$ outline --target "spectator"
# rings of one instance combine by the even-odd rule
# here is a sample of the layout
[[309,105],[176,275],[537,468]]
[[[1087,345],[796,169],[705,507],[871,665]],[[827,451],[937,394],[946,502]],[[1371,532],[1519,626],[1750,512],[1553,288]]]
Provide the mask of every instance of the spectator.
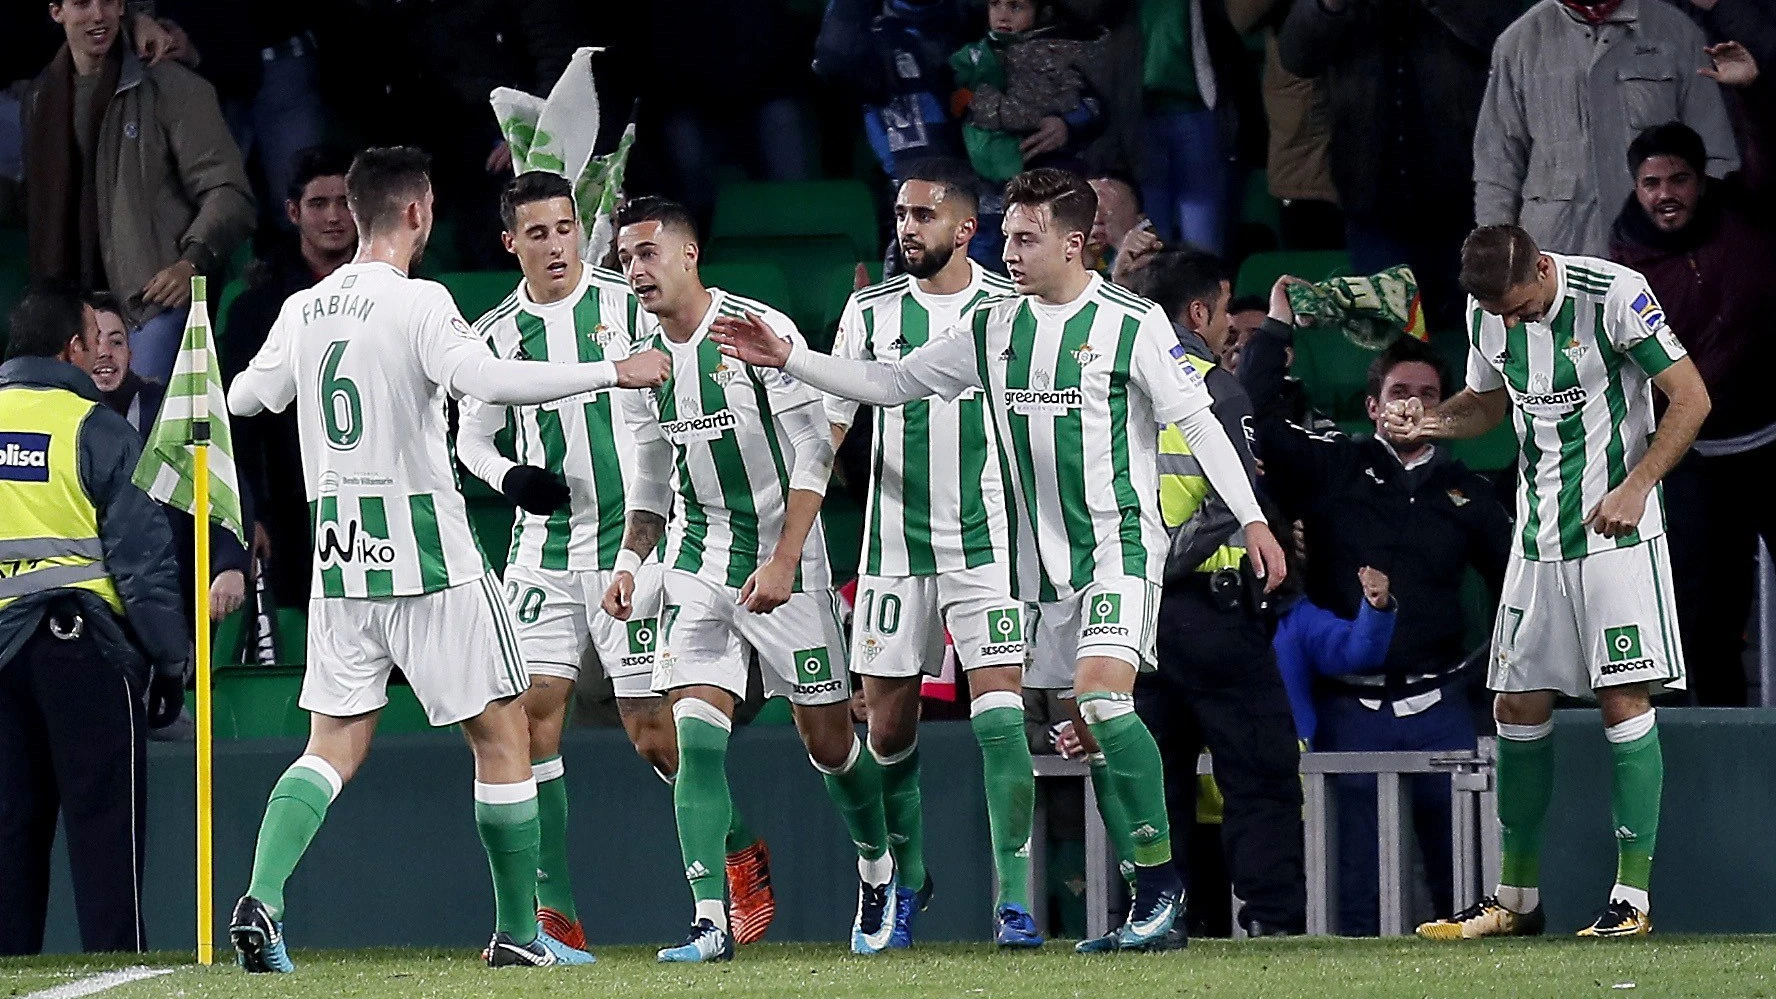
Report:
[[1342,618],[1307,600],[1293,570],[1281,589],[1289,592],[1278,600],[1277,629],[1273,641],[1279,668],[1287,689],[1298,736],[1305,745],[1314,745],[1318,720],[1314,695],[1316,681],[1321,677],[1372,671],[1381,667],[1392,639],[1397,606],[1391,595],[1387,575],[1366,566],[1357,570],[1364,597],[1355,620]]
[[[1284,277],[1272,288],[1270,317],[1243,348],[1239,374],[1253,401],[1266,490],[1290,518],[1303,520],[1309,558],[1305,576],[1307,597],[1339,617],[1356,618],[1363,595],[1358,570],[1366,565],[1387,574],[1399,605],[1393,638],[1381,670],[1322,681],[1332,693],[1321,705],[1316,746],[1346,749],[1452,749],[1473,747],[1475,731],[1464,693],[1466,665],[1461,589],[1466,570],[1474,568],[1495,594],[1503,583],[1512,523],[1488,481],[1439,448],[1399,445],[1379,433],[1383,407],[1390,401],[1417,398],[1431,408],[1448,395],[1450,379],[1439,357],[1418,341],[1403,337],[1381,353],[1369,370],[1367,409],[1379,436],[1354,438],[1338,434],[1312,434],[1284,419],[1284,356],[1294,328]],[[1445,780],[1426,785],[1414,797],[1414,814],[1433,898],[1441,905],[1451,899],[1449,785]],[[1341,877],[1339,933],[1372,936],[1379,927],[1373,852],[1343,855],[1354,866]],[[1375,844],[1373,788],[1349,781],[1339,791],[1340,842]]]
[[1240,352],[1247,340],[1262,324],[1267,315],[1267,304],[1261,296],[1250,295],[1233,298],[1228,305],[1230,330],[1227,344],[1220,357],[1221,366],[1230,372],[1237,372]]
[[[1776,552],[1776,518],[1746,485],[1776,476],[1776,405],[1763,376],[1776,365],[1776,342],[1766,330],[1776,310],[1776,193],[1768,168],[1771,101],[1766,82],[1759,100],[1747,100],[1745,170],[1716,181],[1704,176],[1709,153],[1702,138],[1686,125],[1671,123],[1644,131],[1628,149],[1628,163],[1635,185],[1612,231],[1612,258],[1643,273],[1665,311],[1668,321],[1703,375],[1713,406],[1693,448],[1666,482],[1674,579],[1682,635],[1695,698],[1702,705],[1730,706],[1747,704],[1743,638],[1754,591],[1758,537]],[[1748,88],[1756,79],[1756,65],[1743,47],[1714,49],[1724,84]]]
[[985,180],[1002,183],[1025,169],[1075,160],[1103,126],[1104,106],[1089,81],[1105,59],[1102,28],[1081,29],[1077,38],[1055,19],[1053,4],[1045,0],[988,0],[988,37],[959,50],[951,60],[958,88],[953,108],[965,116],[965,137],[971,162]]
[[1100,171],[1088,181],[1097,196],[1097,211],[1086,246],[1090,267],[1108,276],[1111,271],[1116,251],[1131,230],[1147,220],[1144,214],[1139,188],[1131,177],[1118,171]]
[[846,87],[862,105],[865,137],[896,190],[905,167],[916,161],[937,157],[960,157],[963,153],[957,126],[948,109],[953,88],[949,57],[964,42],[964,14],[960,0],[834,0],[828,7],[816,42],[814,70],[823,80]]
[[1345,245],[1345,229],[1329,162],[1331,128],[1330,109],[1324,81],[1303,77],[1289,71],[1282,62],[1278,34],[1296,0],[1227,0],[1227,11],[1234,30],[1244,35],[1261,29],[1266,50],[1260,85],[1268,135],[1265,169],[1268,192],[1281,201],[1279,238],[1284,248],[1293,250],[1336,249]]
[[168,718],[181,706],[189,640],[177,607],[176,565],[164,517],[156,504],[131,481],[140,453],[139,436],[102,403],[90,374],[97,356],[95,316],[71,287],[41,285],[29,291],[12,313],[9,358],[0,368],[0,434],[18,457],[0,467],[0,561],[11,566],[0,594],[0,854],[0,955],[33,954],[42,949],[58,810],[65,833],[83,947],[89,951],[145,951],[141,901],[146,825],[146,721]]
[[1688,0],[1688,6],[1711,40],[1715,42],[1739,41],[1758,65],[1766,66],[1776,65],[1776,13],[1769,5],[1752,0]]
[[1344,215],[1353,271],[1367,275],[1404,262],[1414,269],[1433,330],[1458,329],[1464,297],[1457,287],[1458,248],[1473,222],[1472,174],[1476,124],[1486,86],[1487,58],[1495,40],[1522,8],[1522,0],[1403,0],[1295,0],[1277,39],[1281,62],[1288,71],[1324,82],[1330,107],[1330,168]]
[[[256,356],[286,299],[313,286],[352,258],[357,248],[357,231],[347,206],[345,176],[352,159],[346,151],[330,147],[315,147],[299,152],[290,187],[284,201],[284,211],[296,233],[296,240],[279,243],[249,274],[247,288],[236,298],[225,318],[220,361],[225,381],[231,382]],[[236,460],[242,488],[258,500],[252,524],[252,547],[278,604],[305,608],[310,594],[310,524],[295,411],[235,419]]]
[[1620,169],[1621,156],[1639,131],[1674,119],[1689,125],[1704,137],[1711,154],[1707,173],[1722,177],[1739,164],[1720,88],[1698,72],[1710,67],[1701,30],[1678,11],[1658,0],[1541,0],[1499,36],[1473,147],[1476,221],[1481,225],[1520,224],[1546,251],[1605,256],[1612,220],[1633,186]]
[[27,219],[33,277],[58,277],[90,288],[111,290],[142,324],[134,353],[136,371],[162,382],[170,375],[182,335],[193,275],[217,273],[252,230],[254,208],[237,151],[227,132],[212,87],[176,61],[145,65],[127,45],[119,45],[122,0],[66,0],[49,4],[52,18],[62,27],[67,41],[32,85],[25,101]]

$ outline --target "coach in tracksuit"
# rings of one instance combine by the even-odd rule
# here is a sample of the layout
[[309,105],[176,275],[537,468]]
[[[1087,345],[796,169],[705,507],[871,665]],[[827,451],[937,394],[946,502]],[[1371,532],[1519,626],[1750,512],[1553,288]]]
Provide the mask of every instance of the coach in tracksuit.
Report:
[[0,368],[0,624],[0,955],[37,953],[42,946],[57,811],[62,813],[83,947],[90,952],[146,950],[140,910],[145,822],[145,740],[149,716],[178,711],[189,642],[180,608],[176,563],[164,512],[130,481],[140,453],[140,437],[124,418],[104,406],[90,375],[98,328],[92,311],[71,288],[33,288],[13,311],[7,361]]

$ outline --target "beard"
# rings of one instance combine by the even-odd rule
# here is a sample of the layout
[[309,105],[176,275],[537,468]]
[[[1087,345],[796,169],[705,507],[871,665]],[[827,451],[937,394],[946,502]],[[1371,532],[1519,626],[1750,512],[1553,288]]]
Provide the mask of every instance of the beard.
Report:
[[415,246],[406,270],[409,276],[415,275],[422,264],[429,240],[429,232],[421,237]]
[[942,270],[951,260],[955,252],[954,246],[934,247],[926,245],[923,249],[917,263],[902,250],[902,255],[906,272],[918,279],[928,279]]

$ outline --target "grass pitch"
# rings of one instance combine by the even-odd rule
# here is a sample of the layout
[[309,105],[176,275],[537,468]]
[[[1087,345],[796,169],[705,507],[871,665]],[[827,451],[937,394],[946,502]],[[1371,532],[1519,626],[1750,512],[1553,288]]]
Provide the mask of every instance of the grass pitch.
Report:
[[1198,941],[1183,953],[1085,958],[1058,941],[1037,953],[999,953],[983,945],[930,945],[869,959],[852,957],[835,946],[765,944],[746,948],[731,965],[658,966],[650,949],[603,948],[596,965],[588,968],[489,971],[470,952],[425,950],[295,951],[296,975],[248,977],[230,964],[196,968],[184,954],[0,960],[0,997],[23,997],[104,971],[135,965],[179,966],[175,973],[98,992],[101,999],[320,999],[326,997],[457,999],[615,999],[712,996],[739,999],[1064,999],[1206,997],[1284,999],[1593,996],[1776,999],[1776,937],[1654,937],[1640,940],[1607,942],[1547,939],[1440,946],[1413,940],[1252,942]]

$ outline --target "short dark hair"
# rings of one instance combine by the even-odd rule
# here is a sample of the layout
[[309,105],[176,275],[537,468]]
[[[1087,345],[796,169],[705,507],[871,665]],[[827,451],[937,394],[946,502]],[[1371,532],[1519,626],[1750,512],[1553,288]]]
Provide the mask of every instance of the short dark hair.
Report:
[[1050,167],[1026,171],[1016,175],[1006,184],[1005,195],[1007,209],[1014,205],[1049,206],[1054,219],[1069,232],[1076,231],[1089,235],[1096,214],[1097,197],[1085,179],[1072,171]]
[[1708,158],[1705,140],[1693,129],[1680,122],[1674,121],[1643,130],[1629,145],[1627,153],[1628,166],[1632,175],[1650,157],[1667,155],[1684,160],[1699,176],[1705,173]]
[[7,357],[56,357],[66,349],[69,343],[84,334],[86,302],[77,287],[65,281],[51,279],[34,283],[10,312]]
[[82,300],[96,312],[108,312],[122,318],[126,331],[133,333],[139,328],[139,324],[117,295],[107,290],[95,290],[85,294]]
[[1268,312],[1269,308],[1268,302],[1263,296],[1255,295],[1244,295],[1235,297],[1229,302],[1228,311],[1230,315],[1250,311]]
[[348,151],[336,145],[322,144],[301,149],[294,156],[291,180],[286,192],[286,200],[299,203],[304,196],[308,185],[317,178],[333,176],[347,177],[353,162],[352,157]]
[[1174,249],[1157,252],[1151,261],[1131,276],[1129,290],[1158,304],[1169,319],[1178,319],[1192,302],[1202,302],[1212,307],[1229,276],[1225,264],[1214,254],[1194,249]]
[[347,174],[347,196],[350,209],[364,232],[378,232],[411,201],[423,197],[430,184],[430,156],[413,146],[368,147],[355,156]]
[[677,202],[661,196],[649,195],[629,200],[617,209],[613,221],[617,229],[649,221],[658,222],[665,228],[678,228],[694,242],[701,241],[695,218],[688,208]]
[[1106,180],[1118,183],[1131,192],[1137,211],[1144,211],[1143,197],[1141,185],[1133,175],[1120,169],[1111,168],[1095,171],[1088,177],[1088,181]]
[[908,181],[919,181],[940,186],[951,195],[957,195],[966,200],[970,216],[977,211],[979,202],[978,176],[964,160],[948,157],[931,157],[917,161],[904,170],[900,183],[904,185]]
[[1367,396],[1380,401],[1385,380],[1396,367],[1405,363],[1423,363],[1431,366],[1437,374],[1441,394],[1445,399],[1450,396],[1453,379],[1449,368],[1444,359],[1427,344],[1411,336],[1400,336],[1378,354],[1369,367],[1367,374]]
[[499,204],[499,212],[502,223],[507,232],[515,232],[517,209],[522,205],[559,198],[567,198],[572,205],[573,191],[571,183],[564,176],[544,171],[528,171],[519,175],[502,189]]
[[1540,251],[1526,230],[1515,224],[1477,227],[1465,240],[1462,247],[1459,283],[1463,291],[1480,301],[1496,301],[1510,289],[1534,281]]

